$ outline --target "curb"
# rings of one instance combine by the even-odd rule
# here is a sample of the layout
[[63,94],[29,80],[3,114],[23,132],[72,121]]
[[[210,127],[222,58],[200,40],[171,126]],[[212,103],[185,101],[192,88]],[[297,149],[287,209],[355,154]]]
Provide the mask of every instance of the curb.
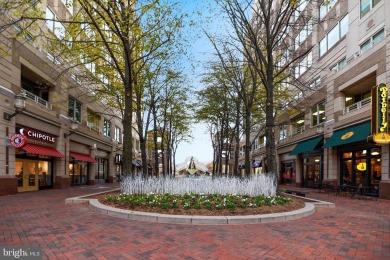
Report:
[[[223,225],[246,224],[254,224],[278,222],[298,219],[312,215],[317,207],[325,207],[334,208],[336,204],[332,203],[306,198],[305,207],[294,211],[268,214],[256,215],[230,216],[205,216],[183,215],[173,215],[134,211],[121,209],[110,207],[100,203],[97,199],[91,199],[87,197],[108,192],[107,191],[93,194],[85,196],[70,198],[65,199],[65,203],[81,203],[89,201],[89,208],[96,212],[107,215],[131,220],[152,222],[176,224],[210,225]],[[294,195],[288,194],[289,196],[294,197]]]

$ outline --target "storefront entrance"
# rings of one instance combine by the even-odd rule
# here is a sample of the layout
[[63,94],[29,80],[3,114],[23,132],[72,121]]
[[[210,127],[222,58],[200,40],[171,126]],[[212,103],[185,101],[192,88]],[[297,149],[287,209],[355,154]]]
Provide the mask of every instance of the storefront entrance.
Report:
[[88,163],[86,162],[79,161],[75,161],[69,164],[69,175],[71,179],[71,185],[84,185],[88,184]]
[[323,177],[322,155],[318,156],[315,156],[304,158],[304,172],[303,176],[304,184],[305,187],[313,187],[317,188],[321,186]]
[[44,189],[52,186],[51,175],[49,170],[51,167],[51,161],[42,161],[23,159],[16,159],[15,166],[15,175],[18,180],[18,192],[38,190],[39,189]]

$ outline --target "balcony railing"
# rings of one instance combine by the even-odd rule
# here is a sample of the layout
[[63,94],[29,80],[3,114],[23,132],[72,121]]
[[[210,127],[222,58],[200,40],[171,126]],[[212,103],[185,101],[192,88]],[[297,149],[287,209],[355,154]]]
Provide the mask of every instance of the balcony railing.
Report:
[[47,101],[26,90],[22,90],[21,93],[22,94],[28,99],[38,104],[39,104],[49,110],[52,110],[52,104],[51,104]]
[[349,113],[360,109],[370,105],[371,103],[371,97],[370,97],[363,100],[353,104],[349,106],[344,108],[343,113],[344,115]]
[[91,129],[90,130],[94,131],[98,133],[102,133],[101,132],[100,128],[95,125],[94,123],[88,122],[87,123],[87,127]]
[[291,136],[298,134],[302,134],[305,130],[305,126],[303,125],[304,126],[294,128],[291,133]]

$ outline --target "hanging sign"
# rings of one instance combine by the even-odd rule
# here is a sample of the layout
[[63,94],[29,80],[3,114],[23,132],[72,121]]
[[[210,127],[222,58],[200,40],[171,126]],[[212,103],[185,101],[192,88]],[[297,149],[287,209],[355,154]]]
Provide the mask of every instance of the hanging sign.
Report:
[[27,138],[23,135],[19,134],[14,134],[10,139],[10,143],[13,147],[17,148],[21,148],[25,146],[27,142]]
[[390,136],[388,133],[388,88],[386,84],[381,83],[373,88],[371,93],[372,99],[372,115],[371,126],[372,140],[376,143],[381,145],[390,143]]

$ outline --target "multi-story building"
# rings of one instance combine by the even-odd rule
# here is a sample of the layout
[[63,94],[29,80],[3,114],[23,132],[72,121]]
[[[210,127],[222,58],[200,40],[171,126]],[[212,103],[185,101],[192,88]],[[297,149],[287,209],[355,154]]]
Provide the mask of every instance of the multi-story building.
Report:
[[[7,53],[0,56],[0,110],[1,114],[0,135],[2,141],[0,145],[0,195],[11,194],[18,192],[54,188],[66,188],[72,185],[91,185],[102,182],[113,182],[118,174],[122,171],[121,161],[122,155],[122,123],[119,117],[112,116],[118,112],[108,108],[103,100],[96,100],[93,93],[87,89],[77,76],[67,72],[61,71],[61,61],[57,59],[47,50],[35,44],[35,39],[29,37],[28,31],[23,40],[11,42],[6,40],[10,37],[2,37],[1,46]],[[69,1],[43,1],[41,5],[46,16],[54,20],[58,17],[73,15],[73,5],[69,5]],[[59,26],[50,27],[50,22],[45,22],[46,30],[56,35]],[[14,26],[2,34],[12,34],[18,31],[18,27],[16,23]],[[94,73],[93,68],[88,63],[85,68]],[[20,102],[25,104],[24,108],[18,106]]]
[[[377,192],[380,198],[390,199],[389,152],[389,144],[381,145],[367,142],[367,137],[371,135],[372,106],[378,103],[371,98],[371,89],[381,83],[388,84],[390,80],[390,62],[388,58],[390,51],[390,41],[387,35],[390,29],[390,20],[386,15],[390,10],[390,2],[382,0],[333,0],[324,6],[321,1],[311,1],[301,0],[301,9],[294,18],[295,24],[294,30],[288,30],[295,39],[295,51],[305,48],[313,47],[306,57],[299,61],[294,76],[306,87],[295,93],[295,101],[290,104],[294,109],[287,110],[278,118],[277,151],[279,182],[306,187],[317,187],[325,183],[332,183],[337,186],[344,184],[360,185],[371,188],[371,193]],[[254,166],[256,161],[266,162],[264,139],[261,133],[255,140],[252,154]],[[300,19],[304,15],[312,19]]]

